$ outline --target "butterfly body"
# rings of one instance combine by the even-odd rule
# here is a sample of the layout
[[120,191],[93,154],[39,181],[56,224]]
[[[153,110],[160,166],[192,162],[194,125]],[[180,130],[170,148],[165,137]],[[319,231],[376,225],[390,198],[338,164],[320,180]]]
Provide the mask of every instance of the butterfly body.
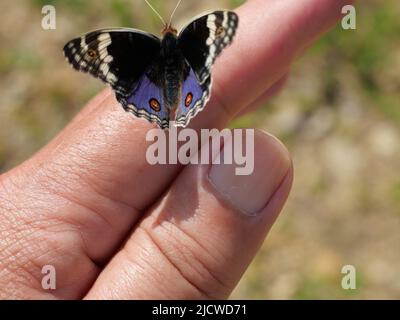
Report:
[[172,111],[176,109],[181,97],[180,90],[183,81],[188,72],[188,66],[185,62],[185,59],[179,47],[177,36],[173,32],[169,31],[164,34],[161,45],[161,54],[159,63],[162,67],[164,78],[164,93],[166,108]]
[[211,88],[211,68],[216,58],[233,39],[238,23],[238,18],[235,13],[227,11],[217,11],[196,19],[179,33],[168,25],[163,32],[162,39],[139,30],[131,29],[105,29],[92,32],[68,42],[64,48],[64,52],[68,61],[75,69],[89,73],[111,85],[119,101],[125,110],[140,118],[144,118],[164,129],[169,127],[171,121],[175,120],[175,125],[183,127],[204,108],[209,99]]

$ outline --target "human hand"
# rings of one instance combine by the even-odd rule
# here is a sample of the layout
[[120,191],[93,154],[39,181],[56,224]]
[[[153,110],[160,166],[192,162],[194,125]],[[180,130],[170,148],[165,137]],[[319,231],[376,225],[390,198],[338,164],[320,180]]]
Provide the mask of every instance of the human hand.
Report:
[[[146,159],[146,133],[154,126],[141,119],[136,119],[126,114],[118,104],[109,89],[100,94],[48,145],[26,162],[0,177],[0,298],[129,299],[187,299],[228,297],[253,258],[284,204],[291,186],[293,175],[290,157],[286,149],[274,138],[258,130],[255,139],[255,170],[251,176],[236,176],[232,165],[201,166],[149,165]],[[340,17],[343,0],[252,0],[239,8],[240,26],[233,45],[218,60],[213,72],[214,88],[209,106],[191,122],[192,129],[223,127],[238,114],[251,110],[280,88],[293,60]],[[57,273],[57,289],[46,291],[41,287],[42,269],[46,265],[53,265]]]

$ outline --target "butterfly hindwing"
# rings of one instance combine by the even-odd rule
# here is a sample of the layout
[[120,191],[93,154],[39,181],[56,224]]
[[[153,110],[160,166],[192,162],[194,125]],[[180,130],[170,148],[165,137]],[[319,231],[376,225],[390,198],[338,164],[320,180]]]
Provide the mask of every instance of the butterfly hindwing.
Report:
[[117,96],[117,98],[125,110],[140,118],[143,118],[152,123],[156,123],[160,128],[165,129],[169,127],[169,112],[165,105],[163,90],[163,88],[159,86],[148,71],[145,71],[136,83],[130,95],[126,98]]
[[67,43],[64,48],[64,53],[69,63],[76,69],[83,72],[87,72],[111,85],[117,95],[126,96],[130,93],[138,80],[146,69],[160,52],[161,44],[160,39],[150,34],[135,29],[121,28],[105,29],[91,32],[78,38],[72,40]]
[[192,68],[191,67],[189,73],[182,83],[181,96],[181,100],[176,113],[175,126],[185,127],[189,122],[193,118],[204,108],[209,99],[211,86],[211,76],[202,84],[200,84]]
[[194,71],[200,83],[204,83],[211,74],[211,69],[216,59],[223,49],[231,43],[235,35],[239,20],[236,13],[229,11],[216,11],[196,19],[183,29],[179,36],[179,45],[186,59]]

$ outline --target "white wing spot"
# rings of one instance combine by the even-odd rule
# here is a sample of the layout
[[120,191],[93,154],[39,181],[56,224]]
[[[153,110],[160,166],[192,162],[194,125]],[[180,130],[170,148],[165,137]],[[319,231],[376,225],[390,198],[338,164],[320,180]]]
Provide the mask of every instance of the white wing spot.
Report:
[[80,45],[82,49],[82,50],[86,51],[88,50],[88,46],[85,39],[85,36],[83,36],[81,37],[81,41]]
[[109,72],[106,78],[106,79],[109,83],[113,84],[117,82],[117,78],[113,73]]
[[109,65],[106,63],[102,63],[99,69],[105,77],[107,75],[110,69]]
[[102,33],[98,36],[97,40],[100,42],[104,43],[108,45],[112,43],[111,38],[109,33]]
[[108,56],[104,58],[104,62],[107,63],[111,63],[113,61],[113,57],[110,55],[108,55]]

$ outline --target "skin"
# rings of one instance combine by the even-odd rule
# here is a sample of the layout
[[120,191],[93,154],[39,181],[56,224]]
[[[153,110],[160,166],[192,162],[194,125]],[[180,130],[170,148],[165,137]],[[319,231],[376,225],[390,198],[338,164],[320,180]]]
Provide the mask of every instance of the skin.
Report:
[[[108,88],[92,100],[56,138],[30,159],[0,177],[0,299],[172,299],[227,298],[234,288],[259,249],[287,199],[293,179],[293,170],[289,153],[277,139],[261,131],[256,132],[255,147],[255,173],[247,177],[236,177],[230,167],[188,166],[149,166],[145,157],[148,144],[144,136],[153,126],[144,120],[134,118],[125,113]],[[312,42],[334,25],[341,15],[341,8],[350,1],[338,0],[251,0],[236,10],[240,17],[240,26],[234,44],[226,50],[215,65],[212,99],[204,112],[191,122],[191,128],[223,128],[236,116],[253,109],[281,88],[292,63]],[[41,286],[41,268],[45,265],[54,265],[57,271],[57,290],[44,291]]]

